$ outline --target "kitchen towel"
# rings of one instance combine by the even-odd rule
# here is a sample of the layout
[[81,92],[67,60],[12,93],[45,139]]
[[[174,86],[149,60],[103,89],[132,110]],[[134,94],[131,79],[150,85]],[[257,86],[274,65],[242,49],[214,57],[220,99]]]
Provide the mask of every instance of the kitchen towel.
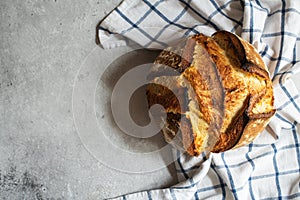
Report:
[[276,112],[269,125],[257,139],[249,145],[222,153],[215,153],[203,154],[198,157],[191,157],[185,154],[180,154],[177,150],[173,150],[179,183],[169,188],[145,191],[124,195],[114,199],[185,199],[296,199],[300,199],[300,96],[290,76],[295,76],[300,70],[300,0],[268,0],[264,1],[254,0],[231,0],[227,1],[215,0],[125,0],[100,23],[98,34],[100,42],[103,48],[112,48],[126,45],[131,42],[135,42],[145,48],[157,48],[161,49],[171,44],[175,40],[199,33],[210,35],[219,30],[226,30],[237,34],[254,45],[268,67],[274,88]]

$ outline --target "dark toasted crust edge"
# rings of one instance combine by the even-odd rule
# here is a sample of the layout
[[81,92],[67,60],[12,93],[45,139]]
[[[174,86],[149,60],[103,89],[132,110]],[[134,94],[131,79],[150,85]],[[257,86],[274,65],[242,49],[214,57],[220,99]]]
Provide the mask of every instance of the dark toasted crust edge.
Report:
[[258,102],[263,98],[265,97],[267,91],[266,90],[270,88],[267,88],[264,90],[259,94],[258,94],[251,96],[248,107],[246,111],[247,116],[251,119],[268,118],[269,118],[275,114],[276,110],[274,109],[268,112],[255,114],[256,113],[252,113],[253,108],[257,102]]
[[[249,50],[250,46],[249,45],[236,35],[226,31],[219,31],[212,35],[212,38],[217,41],[218,41],[220,36],[224,41],[224,37],[230,45],[232,49],[236,52],[237,59],[239,60],[241,65],[240,65],[242,69],[246,71],[257,75],[267,79],[269,78],[269,75],[264,66],[258,66],[258,64],[263,64],[261,58],[258,63],[254,63],[250,60],[247,58],[249,57],[246,51],[245,50],[247,47]],[[219,45],[223,48],[225,47],[220,42]],[[253,58],[257,55],[251,55],[251,58]],[[255,52],[251,52],[254,54],[259,53]],[[251,48],[251,50],[255,50]]]
[[182,52],[181,58],[182,57],[181,61],[178,66],[181,73],[191,65],[193,58],[194,49],[196,44],[195,40],[188,38],[185,46]]
[[[268,87],[259,94],[250,97],[249,103],[248,107],[243,115],[247,115],[247,123],[243,123],[243,128],[237,127],[231,129],[229,128],[226,132],[227,137],[233,133],[238,133],[235,131],[241,130],[239,140],[235,140],[236,144],[232,141],[230,147],[224,148],[220,148],[220,144],[222,140],[222,137],[219,144],[218,142],[214,149],[216,153],[227,150],[234,146],[234,148],[238,147],[242,144],[250,143],[264,128],[267,124],[269,120],[274,114],[276,110],[274,109],[268,112],[255,114],[251,112],[256,103],[263,98],[264,98],[267,90],[272,90],[268,71],[261,58],[254,48],[249,44],[234,34],[230,33],[226,31],[219,31],[212,36],[218,43],[223,49],[226,49],[225,44],[219,41],[224,39],[228,41],[230,47],[235,50],[241,69],[258,76],[264,78],[267,86]],[[249,49],[253,55],[249,55]],[[235,58],[231,58],[232,60],[237,59]],[[273,99],[272,104],[275,103]],[[234,63],[237,64],[237,62]],[[229,126],[232,127],[232,125]],[[238,137],[238,135],[235,136]]]
[[240,139],[238,142],[232,149],[235,149],[241,147],[250,143],[262,132],[269,122],[271,118],[272,117],[267,118],[255,119],[249,120],[244,129]]
[[248,123],[249,119],[245,113],[241,113],[243,114],[235,120],[233,120],[233,123],[231,123],[225,134],[221,134],[219,140],[212,151],[212,152],[216,153],[223,152],[230,149],[236,145],[240,139],[245,128],[247,123]]
[[[262,132],[269,122],[271,118],[275,113],[277,109],[274,109],[268,112],[261,113],[255,114],[251,112],[251,111],[255,104],[265,97],[267,90],[271,90],[273,94],[273,90],[271,81],[269,75],[268,70],[260,56],[253,46],[248,43],[241,38],[233,34],[232,34],[235,38],[239,40],[244,50],[245,54],[245,62],[241,66],[244,70],[257,75],[265,79],[266,84],[266,88],[261,94],[257,94],[257,96],[252,96],[249,102],[249,106],[246,112],[249,119],[248,123],[245,126],[241,137],[236,145],[232,149],[240,147],[250,143]],[[272,96],[272,106],[274,106],[274,94]]]
[[187,153],[193,156],[197,156],[198,155],[197,152],[194,151],[195,147],[194,142],[194,137],[192,129],[192,126],[190,120],[188,120],[184,115],[181,119],[180,123],[180,128],[182,136],[182,141],[184,149],[188,152]]
[[[164,127],[162,131],[164,135],[167,142],[173,143],[176,147],[182,146],[187,153],[193,156],[199,155],[194,151],[194,139],[191,122],[185,117],[184,113],[188,111],[188,95],[185,87],[176,89],[176,94],[173,94],[169,89],[155,83],[151,83],[148,87],[147,93],[148,101],[148,106],[150,107],[155,104],[159,104],[163,106],[167,111],[169,107],[175,113],[167,112],[167,122]],[[147,75],[148,80],[152,80],[156,77],[163,76],[174,76],[184,72],[190,65],[192,61],[195,44],[195,40],[188,40],[184,43],[181,43],[182,50],[177,48],[175,49],[163,50],[156,60],[152,68],[156,68],[158,70],[150,70],[148,77]],[[152,92],[160,88],[163,92],[159,93]],[[180,140],[181,145],[177,144]],[[181,105],[184,108],[180,108]],[[171,61],[167,60],[171,59]],[[179,97],[178,99],[175,97]]]
[[205,44],[202,43],[202,41],[201,37],[208,37],[201,34],[197,35],[192,38],[197,41],[196,45],[200,45],[201,47],[203,56],[205,56],[205,60],[203,57],[201,62],[202,64],[203,65],[199,66],[199,71],[201,71],[201,75],[207,84],[210,91],[214,91],[213,92],[211,96],[212,100],[212,106],[217,112],[212,118],[212,123],[216,126],[211,126],[211,129],[208,131],[212,131],[212,129],[219,130],[220,130],[223,122],[224,113],[225,105],[225,91],[224,87],[222,83],[222,79],[217,67],[214,61],[211,57],[211,55],[207,52]]
[[270,78],[269,77],[269,75],[267,71],[263,69],[252,63],[248,62],[246,63],[245,63],[241,66],[243,70],[244,70],[251,73],[255,74],[266,79]]

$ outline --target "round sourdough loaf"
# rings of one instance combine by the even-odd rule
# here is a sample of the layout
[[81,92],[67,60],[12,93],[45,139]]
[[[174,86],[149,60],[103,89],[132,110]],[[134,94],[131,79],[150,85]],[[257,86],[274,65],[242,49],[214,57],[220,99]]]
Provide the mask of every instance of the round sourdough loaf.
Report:
[[160,104],[164,107],[167,117],[163,120],[161,113],[153,113],[155,120],[163,126],[162,132],[167,142],[171,143],[178,148],[184,149],[189,155],[198,156],[202,151],[221,152],[245,145],[253,141],[256,137],[265,127],[275,112],[272,84],[268,70],[259,54],[253,46],[238,36],[226,31],[218,31],[210,37],[202,34],[194,35],[181,42],[175,47],[169,47],[162,51],[155,61],[149,73],[148,78],[151,82],[147,88],[148,105]]

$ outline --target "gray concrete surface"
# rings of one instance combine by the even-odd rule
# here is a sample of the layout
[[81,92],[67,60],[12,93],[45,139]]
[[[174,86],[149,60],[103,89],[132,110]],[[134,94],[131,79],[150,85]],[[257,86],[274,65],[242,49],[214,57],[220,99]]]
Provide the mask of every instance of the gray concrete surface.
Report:
[[100,19],[119,3],[119,0],[84,0],[80,1],[64,0],[1,0],[0,5],[1,18],[0,22],[1,32],[0,48],[1,62],[0,72],[1,76],[0,87],[0,199],[100,199],[117,196],[123,194],[148,189],[166,187],[176,182],[174,167],[170,166],[154,172],[143,174],[130,174],[111,169],[98,162],[85,148],[79,138],[74,125],[72,114],[72,97],[73,83],[82,61],[95,46],[95,28]]
[[[1,76],[0,87],[0,199],[101,199],[141,190],[166,187],[176,182],[174,167],[172,166],[151,173],[141,174],[124,173],[107,167],[96,160],[85,148],[79,138],[73,121],[72,108],[72,97],[73,83],[82,61],[95,46],[95,28],[100,19],[108,13],[121,0],[84,0],[80,1],[64,0],[1,0],[0,5],[1,18],[0,22],[1,32],[0,48],[1,62],[0,72]],[[295,78],[299,87],[300,80]]]

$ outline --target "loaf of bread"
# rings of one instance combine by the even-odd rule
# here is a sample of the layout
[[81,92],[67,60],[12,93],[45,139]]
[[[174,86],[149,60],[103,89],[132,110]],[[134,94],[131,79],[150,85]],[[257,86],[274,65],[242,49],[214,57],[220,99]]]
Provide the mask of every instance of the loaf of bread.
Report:
[[171,143],[175,146],[184,150],[192,156],[198,156],[202,151],[221,152],[248,144],[253,141],[260,132],[264,129],[275,112],[272,84],[268,70],[259,54],[253,46],[238,36],[226,31],[218,31],[210,37],[202,34],[194,35],[181,42],[175,47],[169,47],[162,51],[155,61],[149,73],[148,78],[151,82],[147,88],[148,107],[159,104],[164,107],[166,114],[166,119],[161,118],[161,113],[152,114],[158,123],[163,123],[162,132],[167,142]]

